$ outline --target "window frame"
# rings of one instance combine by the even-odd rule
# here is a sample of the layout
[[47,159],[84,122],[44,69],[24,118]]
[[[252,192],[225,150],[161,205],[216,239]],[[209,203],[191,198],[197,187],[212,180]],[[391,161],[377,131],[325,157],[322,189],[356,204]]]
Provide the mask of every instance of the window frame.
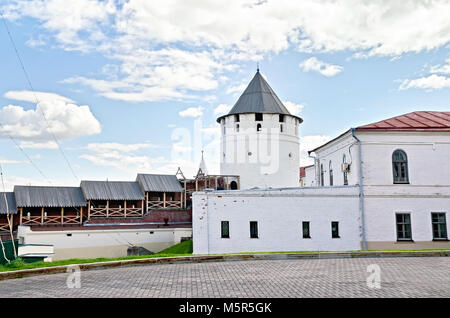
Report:
[[[392,168],[393,180],[393,184],[409,184],[409,178],[408,159],[407,152],[402,149],[395,149],[392,153],[391,158]],[[397,177],[397,181],[395,175],[396,170],[398,173],[399,168],[395,165],[401,164],[405,162],[405,180],[398,180],[399,178]],[[394,161],[394,156],[397,152],[400,152],[404,155],[405,159],[404,161]]]
[[[255,239],[259,238],[258,227],[258,221],[250,221],[250,237],[251,239]],[[252,228],[253,223],[255,226],[255,228]],[[256,229],[256,234],[254,230]]]
[[[221,238],[230,238],[230,232],[229,221],[221,221]],[[227,226],[227,233],[224,233],[224,224],[228,225]]]
[[[411,212],[405,211],[403,212],[395,212],[395,224],[396,230],[397,242],[413,242],[412,229],[412,221]],[[399,234],[400,234],[398,227],[398,225],[403,225],[403,227],[402,231],[405,232],[405,225],[407,225],[408,223],[405,223],[404,221],[401,223],[399,223],[397,218],[398,216],[399,215],[408,215],[409,217],[409,225],[410,238],[400,238]]]
[[332,162],[330,159],[329,164],[329,180],[330,186],[333,186],[334,181],[333,178],[333,173]]
[[[440,211],[439,211],[434,211],[436,212],[431,212],[431,225],[432,237],[433,241],[448,241],[447,219],[446,212]],[[443,221],[445,233],[445,237],[435,237],[435,232],[434,225],[436,224],[438,225],[443,223],[441,222],[434,222],[433,219],[433,214],[442,215],[444,216],[444,223]],[[438,226],[438,230],[440,233],[440,230]]]

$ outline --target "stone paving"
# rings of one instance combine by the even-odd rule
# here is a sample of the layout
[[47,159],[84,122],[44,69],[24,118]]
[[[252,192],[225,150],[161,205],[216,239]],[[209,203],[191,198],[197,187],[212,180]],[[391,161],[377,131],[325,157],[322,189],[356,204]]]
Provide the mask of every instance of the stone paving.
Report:
[[[80,288],[67,288],[68,273],[36,276],[0,281],[0,297],[7,297],[133,297],[168,297],[172,298],[189,297],[275,297],[279,298],[292,297],[296,298],[305,297],[450,297],[450,257],[404,257],[400,258],[313,259],[305,260],[281,260],[239,261],[180,264],[146,265],[84,271],[80,273]],[[367,265],[376,264],[381,268],[381,289],[367,288]]]

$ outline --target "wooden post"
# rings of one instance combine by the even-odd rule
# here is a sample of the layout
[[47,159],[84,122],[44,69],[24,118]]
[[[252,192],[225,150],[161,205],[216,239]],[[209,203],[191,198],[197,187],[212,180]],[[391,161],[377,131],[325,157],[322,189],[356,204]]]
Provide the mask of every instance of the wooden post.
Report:
[[41,210],[41,225],[45,224],[44,223],[44,207],[42,207]]
[[198,191],[198,178],[196,178],[195,183],[195,191]]
[[187,190],[186,187],[187,187],[186,180],[184,180],[184,208],[186,208]]
[[166,192],[163,192],[163,208],[166,208]]
[[23,207],[19,208],[20,213],[20,217],[19,224],[21,225],[22,224],[23,212],[23,208],[21,208]]
[[225,190],[228,190],[228,177],[225,177],[224,181],[225,183]]
[[[144,200],[141,200],[141,213],[143,217],[144,214]],[[148,192],[147,195],[148,197]]]
[[149,204],[148,197],[148,192],[146,192],[146,205],[145,210],[147,213],[149,209],[148,208]]
[[124,200],[124,216],[126,219],[127,209],[127,202],[128,201]]
[[81,205],[80,210],[80,226],[82,224],[83,216],[83,208]]
[[91,205],[90,200],[88,200],[88,220],[90,220],[90,211]]
[[109,217],[109,200],[107,200],[106,207],[106,217]]
[[61,207],[61,223],[63,226],[64,222],[64,207]]
[[180,193],[180,208],[183,208],[183,193]]
[[240,188],[240,178],[238,175],[237,180],[237,184],[239,190]]

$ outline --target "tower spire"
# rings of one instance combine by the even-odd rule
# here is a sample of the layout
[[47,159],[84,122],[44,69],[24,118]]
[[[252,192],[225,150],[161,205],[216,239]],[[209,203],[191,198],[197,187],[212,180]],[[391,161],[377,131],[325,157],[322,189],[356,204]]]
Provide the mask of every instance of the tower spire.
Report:
[[259,61],[257,61],[257,73],[259,73]]

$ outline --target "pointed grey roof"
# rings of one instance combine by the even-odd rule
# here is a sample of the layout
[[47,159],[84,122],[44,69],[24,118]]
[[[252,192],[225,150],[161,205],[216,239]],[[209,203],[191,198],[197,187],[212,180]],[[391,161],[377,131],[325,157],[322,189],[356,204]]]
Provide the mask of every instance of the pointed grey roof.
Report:
[[260,73],[258,69],[255,75],[243,93],[228,114],[222,116],[217,119],[217,123],[224,117],[235,114],[256,113],[285,114],[298,118],[302,122],[302,118],[290,114],[290,113],[267,82]]

